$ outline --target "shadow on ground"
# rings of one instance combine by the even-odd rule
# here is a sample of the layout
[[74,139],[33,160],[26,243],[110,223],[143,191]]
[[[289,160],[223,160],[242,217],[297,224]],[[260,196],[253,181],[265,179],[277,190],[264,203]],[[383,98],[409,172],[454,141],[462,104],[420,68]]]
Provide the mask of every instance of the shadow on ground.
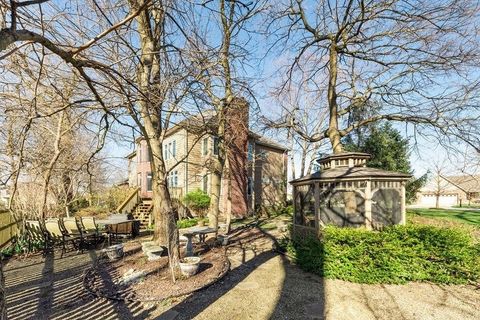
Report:
[[[178,319],[290,319],[323,319],[325,307],[323,279],[305,273],[294,266],[282,255],[271,249],[275,239],[269,237],[257,228],[247,228],[239,231],[235,236],[235,243],[228,248],[228,254],[232,264],[232,269],[225,278],[208,288],[193,294],[172,308],[169,312],[174,311]],[[305,298],[305,292],[309,292],[308,298]]]
[[93,250],[82,254],[70,253],[60,258],[60,252],[49,253],[44,257],[38,255],[27,259],[36,261],[25,266],[21,261],[11,261],[5,268],[8,319],[125,319],[147,319],[151,311],[138,303],[132,303],[128,304],[91,297],[83,288],[83,272],[92,265],[97,257],[97,252]]

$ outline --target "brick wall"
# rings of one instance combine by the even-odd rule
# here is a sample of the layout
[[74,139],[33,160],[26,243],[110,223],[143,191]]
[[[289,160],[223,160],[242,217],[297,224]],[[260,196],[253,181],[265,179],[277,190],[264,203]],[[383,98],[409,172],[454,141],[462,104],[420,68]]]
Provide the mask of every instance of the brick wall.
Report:
[[246,216],[248,212],[247,191],[247,154],[248,136],[249,106],[247,102],[243,99],[238,98],[231,103],[226,110],[226,121],[227,123],[225,141],[229,145],[227,157],[230,164],[231,193],[232,201],[232,214],[237,217],[242,217]]

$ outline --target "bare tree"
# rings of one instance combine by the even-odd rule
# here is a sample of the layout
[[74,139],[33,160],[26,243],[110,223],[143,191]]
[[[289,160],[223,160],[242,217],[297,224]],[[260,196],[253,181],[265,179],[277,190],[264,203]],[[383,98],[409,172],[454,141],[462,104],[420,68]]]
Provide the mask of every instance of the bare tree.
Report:
[[[290,173],[292,179],[298,178],[311,173],[312,165],[317,158],[320,151],[325,146],[324,141],[318,141],[311,144],[309,139],[305,139],[304,135],[299,135],[295,129],[300,130],[308,136],[313,135],[322,129],[329,115],[324,108],[318,105],[318,101],[321,97],[316,89],[311,88],[306,84],[298,83],[293,81],[286,87],[279,87],[274,90],[271,95],[277,101],[280,108],[280,113],[278,117],[272,121],[271,117],[263,117],[262,121],[267,127],[277,132],[281,132],[286,130],[286,136],[290,151],[290,157],[289,161]],[[296,168],[297,162],[296,155],[300,156],[299,172],[296,175]],[[282,124],[288,124],[286,127]]]
[[[185,31],[188,13],[178,9],[183,4],[173,1],[132,0],[123,2],[105,1],[101,5],[95,1],[87,4],[92,6],[88,13],[73,10],[66,13],[54,3],[49,1],[31,1],[16,3],[14,8],[2,1],[2,12],[9,13],[8,26],[0,31],[0,60],[30,50],[43,50],[62,62],[61,67],[74,71],[88,90],[82,92],[83,96],[94,100],[97,110],[104,113],[100,120],[105,122],[104,131],[108,130],[113,120],[138,132],[144,137],[152,153],[153,199],[153,212],[155,223],[154,240],[168,247],[171,268],[176,268],[179,260],[178,237],[172,204],[167,186],[167,171],[163,157],[163,142],[169,128],[187,116],[184,105],[189,103],[190,91],[198,80],[185,52],[192,43]],[[56,24],[50,24],[45,22],[44,15],[56,15]],[[48,10],[39,10],[44,6],[48,6]]]
[[446,171],[445,163],[437,162],[435,162],[433,166],[433,182],[435,201],[435,208],[440,208],[440,199],[442,195],[444,195],[448,188],[451,184],[444,178]]
[[[226,181],[224,192],[227,196],[229,205],[224,210],[227,214],[227,230],[230,226],[231,210],[232,170],[239,170],[239,168],[232,168],[232,154],[239,153],[246,153],[246,146],[238,146],[238,134],[248,132],[248,118],[241,117],[239,112],[234,116],[234,110],[240,108],[248,108],[248,99],[250,95],[250,87],[247,80],[240,76],[243,63],[247,63],[253,54],[249,49],[249,36],[253,31],[249,28],[255,19],[265,8],[266,1],[251,2],[238,0],[232,1],[219,0],[202,2],[198,20],[191,24],[198,28],[192,33],[196,34],[195,50],[193,54],[196,67],[200,70],[200,78],[203,100],[214,107],[215,124],[211,133],[215,136],[218,142],[218,154],[212,161],[210,168],[212,180],[211,185],[211,199],[209,213],[209,226],[216,228],[218,224],[218,218],[220,210],[220,199],[222,187],[222,181]],[[221,41],[209,35],[218,32],[221,36]],[[204,17],[208,17],[208,23]],[[237,119],[239,115],[242,119]]]
[[[303,82],[317,88],[322,97],[317,103],[328,111],[328,120],[321,129],[313,134],[307,133],[298,125],[283,121],[278,124],[284,127],[293,127],[298,134],[312,142],[329,139],[335,153],[343,152],[341,138],[358,128],[382,119],[412,123],[419,132],[434,133],[444,142],[462,140],[479,150],[479,137],[472,129],[478,126],[478,79],[475,75],[478,67],[478,31],[473,21],[478,21],[478,5],[476,1],[460,0],[411,2],[402,0],[388,1],[343,0],[339,1],[314,1],[290,0],[283,6],[278,6],[269,30],[275,46],[286,54],[294,54],[292,61],[284,70],[288,76],[285,89],[292,80],[301,78]],[[356,109],[376,110],[359,119],[350,116]]]

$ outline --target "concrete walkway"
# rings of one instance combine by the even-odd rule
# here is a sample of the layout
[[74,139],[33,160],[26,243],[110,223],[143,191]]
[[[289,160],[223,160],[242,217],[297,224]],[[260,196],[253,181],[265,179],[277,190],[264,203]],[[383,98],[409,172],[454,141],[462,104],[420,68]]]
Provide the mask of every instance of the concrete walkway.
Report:
[[304,272],[291,264],[282,256],[271,251],[272,241],[258,233],[247,231],[236,236],[238,240],[228,251],[233,270],[221,281],[205,290],[195,293],[188,297],[156,304],[124,303],[92,298],[82,288],[82,273],[96,257],[94,251],[80,255],[71,254],[61,259],[53,256],[29,258],[24,261],[12,261],[5,266],[9,319],[194,319],[402,319],[480,319],[480,291],[470,286],[441,286],[419,283],[404,285],[363,285],[334,280],[327,280]]

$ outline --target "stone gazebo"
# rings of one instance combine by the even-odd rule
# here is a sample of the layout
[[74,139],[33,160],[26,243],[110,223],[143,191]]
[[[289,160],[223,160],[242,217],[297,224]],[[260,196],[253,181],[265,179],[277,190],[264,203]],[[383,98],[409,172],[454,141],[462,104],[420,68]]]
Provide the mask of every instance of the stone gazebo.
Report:
[[405,183],[412,176],[402,173],[366,167],[366,161],[370,158],[370,154],[362,153],[346,152],[327,156],[319,160],[321,171],[289,182],[293,185],[294,221],[294,232],[302,234],[318,234],[319,228],[328,224],[342,226],[358,227],[363,226],[369,229],[374,229],[389,225],[405,223]]

